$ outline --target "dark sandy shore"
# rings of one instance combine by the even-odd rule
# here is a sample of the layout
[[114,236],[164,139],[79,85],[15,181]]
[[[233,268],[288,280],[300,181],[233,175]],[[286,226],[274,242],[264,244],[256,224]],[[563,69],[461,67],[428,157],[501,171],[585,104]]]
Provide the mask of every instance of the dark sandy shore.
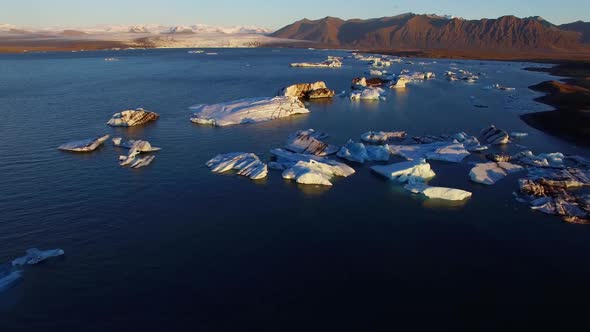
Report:
[[547,93],[546,95],[537,99],[537,101],[556,107],[554,111],[531,113],[521,116],[527,124],[556,136],[563,138],[576,144],[590,146],[590,61],[565,61],[552,68],[527,68],[527,70],[547,72],[555,76],[566,77],[563,81],[548,81],[529,87],[534,90]]

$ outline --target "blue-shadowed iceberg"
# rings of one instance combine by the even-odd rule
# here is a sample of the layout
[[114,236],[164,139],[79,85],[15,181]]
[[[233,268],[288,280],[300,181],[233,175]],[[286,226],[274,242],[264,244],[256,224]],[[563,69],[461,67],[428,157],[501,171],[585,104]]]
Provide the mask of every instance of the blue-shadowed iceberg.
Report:
[[289,136],[287,140],[286,149],[296,153],[317,155],[318,156],[324,156],[336,153],[340,149],[336,146],[330,145],[320,140],[329,136],[325,133],[316,131],[312,128],[307,130],[297,131],[297,132]]
[[395,180],[401,183],[414,182],[424,182],[436,176],[435,172],[431,168],[430,164],[423,159],[418,159],[418,160],[396,163],[389,165],[370,167],[373,171],[391,180]]
[[367,161],[388,161],[390,157],[389,149],[387,145],[372,146],[370,145],[366,146],[362,143],[358,143],[351,140],[349,140],[346,145],[341,148],[337,155],[338,157],[354,162],[363,163]]
[[94,138],[90,138],[82,140],[74,141],[66,143],[58,147],[58,149],[63,151],[78,152],[89,152],[93,151],[102,145],[109,137],[109,135],[105,135],[103,136],[99,136]]
[[60,249],[55,249],[42,251],[36,248],[31,248],[26,251],[26,255],[22,257],[12,260],[12,266],[17,266],[32,265],[37,264],[47,259],[64,255],[65,254],[64,250]]

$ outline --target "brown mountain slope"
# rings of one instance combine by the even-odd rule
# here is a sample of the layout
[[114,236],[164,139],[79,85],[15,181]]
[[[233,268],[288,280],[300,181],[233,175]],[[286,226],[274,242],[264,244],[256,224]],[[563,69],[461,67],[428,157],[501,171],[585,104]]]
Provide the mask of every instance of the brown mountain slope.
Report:
[[582,42],[588,44],[590,44],[590,22],[577,21],[572,23],[560,25],[559,28],[563,30],[573,31],[578,32],[582,34]]
[[535,49],[568,50],[580,47],[579,41],[581,34],[577,32],[564,31],[537,17],[523,19],[512,16],[506,16],[495,19],[472,20],[452,19],[429,15],[402,14],[398,16],[364,20],[351,20],[345,21],[330,17],[314,21],[303,20],[285,27],[272,34],[273,37],[311,41],[339,47],[379,49],[388,49],[392,48],[403,49],[509,49],[522,50]]

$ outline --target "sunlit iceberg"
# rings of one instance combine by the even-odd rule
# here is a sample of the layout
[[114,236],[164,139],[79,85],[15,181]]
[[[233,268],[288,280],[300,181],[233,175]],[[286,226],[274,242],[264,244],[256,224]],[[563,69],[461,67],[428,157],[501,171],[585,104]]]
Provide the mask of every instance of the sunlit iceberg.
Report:
[[230,102],[210,105],[197,105],[190,108],[194,111],[191,121],[198,124],[205,124],[217,126],[226,126],[240,124],[255,123],[269,121],[297,114],[306,114],[310,112],[298,98],[283,96],[271,98],[252,98],[242,99]]
[[299,131],[289,136],[286,147],[287,150],[297,153],[306,154],[311,154],[319,156],[331,155],[338,152],[339,148],[336,146],[330,145],[319,140],[327,137],[327,134],[313,130],[315,129],[307,129],[309,130]]
[[111,119],[106,123],[109,125],[119,127],[130,127],[144,124],[153,121],[157,120],[159,118],[159,114],[154,112],[147,111],[141,108],[138,108],[134,110],[126,110],[119,113],[115,113]]
[[285,170],[293,166],[300,161],[309,162],[312,160],[327,165],[331,167],[331,172],[335,174],[336,176],[347,177],[355,173],[355,170],[346,164],[322,157],[311,155],[294,153],[280,149],[274,149],[270,152],[276,159],[276,161],[269,163],[269,167],[274,169]]
[[232,170],[236,170],[238,174],[249,178],[255,180],[266,178],[268,171],[267,165],[260,160],[255,154],[238,152],[237,153],[219,154],[205,164],[215,173],[223,173]]
[[472,193],[467,191],[458,189],[441,187],[437,187],[429,186],[423,183],[419,182],[408,183],[404,188],[407,190],[412,192],[416,194],[421,194],[429,198],[434,199],[439,199],[453,201],[462,201],[472,196]]
[[506,162],[490,162],[488,163],[477,164],[470,172],[470,177],[472,181],[483,184],[490,185],[494,184],[508,175],[512,173],[517,172],[524,169],[520,166],[516,165]]
[[350,99],[353,100],[373,100],[377,101],[381,99],[382,99],[382,95],[384,92],[384,90],[379,88],[366,88],[361,91],[356,91],[351,93]]
[[470,155],[463,145],[458,143],[440,142],[434,142],[436,143],[412,145],[389,145],[389,149],[393,155],[398,155],[410,160],[428,159],[433,160],[445,161],[458,163]]

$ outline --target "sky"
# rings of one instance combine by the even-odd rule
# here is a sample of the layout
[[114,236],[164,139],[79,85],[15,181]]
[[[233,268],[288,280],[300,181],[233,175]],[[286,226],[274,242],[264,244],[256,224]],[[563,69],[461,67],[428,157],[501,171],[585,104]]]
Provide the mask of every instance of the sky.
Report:
[[413,0],[409,1],[385,0],[381,1],[313,0],[279,1],[261,0],[233,1],[227,0],[44,0],[0,0],[0,23],[22,26],[90,26],[100,24],[145,24],[186,25],[198,23],[223,26],[248,25],[276,29],[303,18],[315,19],[330,16],[345,18],[371,18],[395,15],[408,12],[445,14],[463,17],[468,19],[495,18],[504,15],[515,15],[520,17],[541,16],[555,24],[567,23],[579,20],[590,21],[590,0],[470,0]]

